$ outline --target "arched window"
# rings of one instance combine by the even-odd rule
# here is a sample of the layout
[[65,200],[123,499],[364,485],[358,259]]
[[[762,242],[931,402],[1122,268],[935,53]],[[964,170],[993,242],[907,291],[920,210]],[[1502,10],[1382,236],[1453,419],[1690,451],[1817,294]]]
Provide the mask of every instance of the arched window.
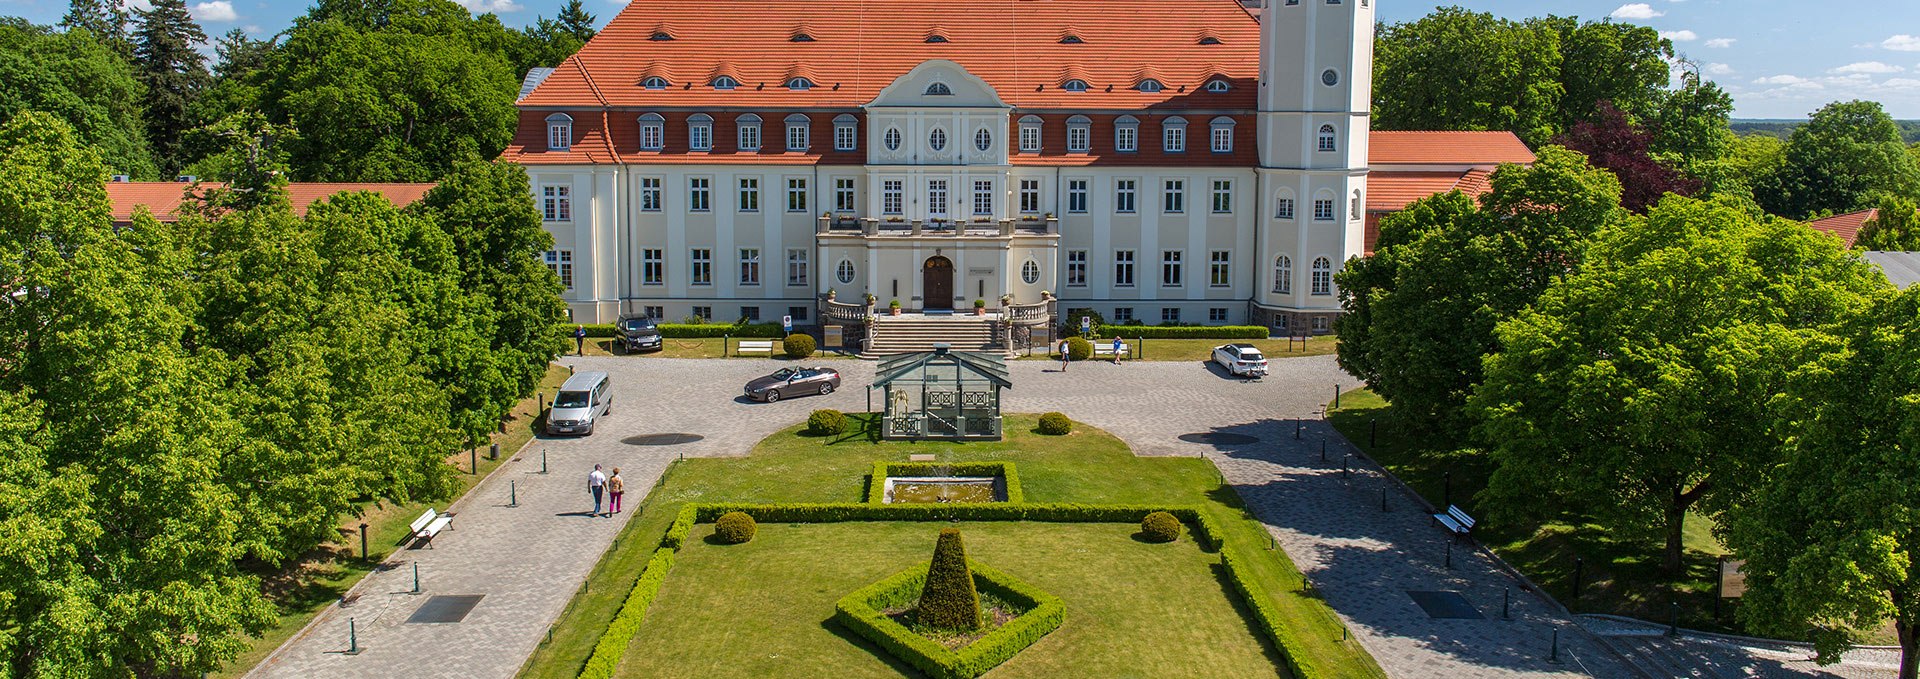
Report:
[[1210,150],[1215,153],[1229,153],[1233,151],[1233,135],[1235,123],[1230,117],[1221,116],[1210,120]]
[[674,40],[674,37],[668,32],[664,30],[659,30],[650,35],[649,39],[653,41],[669,41]]
[[1332,268],[1329,260],[1323,256],[1313,261],[1311,273],[1311,295],[1330,295],[1332,282]]
[[1163,91],[1164,85],[1159,81],[1152,78],[1141,79],[1136,86],[1137,91],[1152,93]]
[[694,151],[710,151],[712,146],[712,128],[713,120],[711,116],[702,113],[689,116],[688,121],[688,136],[689,148]]
[[1218,45],[1223,43],[1219,38],[1210,35],[1199,38],[1197,42],[1200,45]]
[[810,119],[805,115],[796,113],[785,117],[786,143],[786,150],[791,151],[806,151],[810,146]]
[[1184,152],[1186,143],[1187,122],[1183,117],[1174,116],[1166,119],[1162,122],[1163,140],[1163,152],[1178,153]]
[[850,260],[844,259],[836,266],[836,279],[843,284],[848,284],[852,283],[856,275],[855,264]]
[[815,38],[807,32],[795,32],[790,38],[790,42],[801,43],[814,42]]
[[1138,120],[1131,115],[1123,115],[1115,120],[1115,136],[1114,143],[1116,152],[1134,152],[1138,150]]
[[992,145],[992,134],[988,129],[983,127],[976,131],[974,138],[974,144],[977,150],[983,152],[988,151]]
[[927,36],[924,40],[925,43],[946,43],[950,41],[946,36],[938,34],[932,34]]
[[1296,211],[1294,194],[1290,190],[1282,189],[1275,198],[1275,218],[1289,220],[1295,219]]
[[656,113],[647,113],[639,117],[640,141],[640,150],[657,151],[663,149],[664,137],[664,118]]
[[1285,255],[1280,255],[1275,259],[1274,271],[1273,292],[1279,294],[1291,294],[1291,259]]
[[547,130],[547,146],[549,150],[558,151],[564,151],[570,149],[572,134],[572,118],[565,113],[553,113],[546,118]]
[[1081,115],[1076,115],[1069,118],[1067,122],[1067,150],[1071,153],[1085,153],[1089,151],[1090,143],[1090,119]]
[[1230,91],[1231,87],[1225,79],[1213,79],[1208,82],[1205,87],[1206,91],[1217,93]]
[[944,129],[935,127],[930,133],[928,143],[930,148],[934,151],[943,151],[947,142],[947,136]]
[[1070,33],[1062,36],[1058,41],[1061,44],[1082,44],[1084,43],[1083,39],[1076,35]]
[[715,90],[731,90],[738,87],[738,82],[734,77],[722,75],[714,79],[711,84]]
[[1352,194],[1351,199],[1350,218],[1354,220],[1358,220],[1362,218],[1363,210],[1363,201],[1361,191],[1355,190]]
[[761,144],[761,118],[754,114],[745,114],[736,118],[737,138],[737,146],[739,150],[751,152],[760,150]]
[[1033,115],[1026,115],[1019,119],[1019,149],[1021,153],[1037,153],[1041,151],[1042,145],[1042,119]]
[[809,89],[815,85],[811,80],[805,77],[795,77],[788,80],[785,84],[788,89],[798,91],[803,91]]
[[902,143],[902,136],[898,128],[890,128],[883,134],[883,141],[887,150],[892,151],[897,151]]
[[1313,205],[1313,220],[1318,221],[1333,221],[1336,217],[1336,195],[1329,191],[1320,191],[1314,196]]
[[1035,260],[1029,259],[1023,264],[1021,273],[1022,279],[1027,285],[1034,285],[1039,281],[1040,273],[1040,266]]
[[1318,133],[1318,138],[1317,147],[1319,152],[1331,152],[1336,151],[1337,147],[1336,140],[1336,130],[1332,125],[1328,124],[1320,127]]
[[952,95],[951,89],[944,83],[936,82],[929,85],[925,91],[925,95],[930,96],[948,96]]
[[646,89],[658,90],[667,88],[669,84],[665,78],[657,76],[651,76],[644,79],[641,86]]
[[1062,84],[1062,90],[1069,92],[1085,92],[1088,88],[1088,83],[1081,79],[1069,79]]

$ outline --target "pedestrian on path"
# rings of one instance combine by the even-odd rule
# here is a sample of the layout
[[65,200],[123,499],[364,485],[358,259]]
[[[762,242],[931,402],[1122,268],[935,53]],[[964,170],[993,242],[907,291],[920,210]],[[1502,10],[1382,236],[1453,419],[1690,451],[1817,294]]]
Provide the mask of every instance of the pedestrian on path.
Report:
[[622,499],[624,492],[624,482],[620,474],[620,469],[616,466],[607,481],[607,490],[610,500],[609,510],[611,514],[621,513],[622,508]]
[[574,337],[576,341],[576,355],[584,355],[584,340],[587,335],[583,325],[577,325],[574,333]]
[[1067,369],[1070,357],[1069,352],[1070,345],[1068,340],[1063,339],[1059,345],[1059,351],[1061,359],[1060,371],[1064,373]]
[[602,505],[603,493],[608,480],[607,476],[601,471],[602,466],[596,463],[588,478],[588,487],[593,500],[593,509],[590,516],[599,516],[602,512]]
[[1112,362],[1115,365],[1120,365],[1121,354],[1124,346],[1120,336],[1116,335],[1112,342],[1113,355]]

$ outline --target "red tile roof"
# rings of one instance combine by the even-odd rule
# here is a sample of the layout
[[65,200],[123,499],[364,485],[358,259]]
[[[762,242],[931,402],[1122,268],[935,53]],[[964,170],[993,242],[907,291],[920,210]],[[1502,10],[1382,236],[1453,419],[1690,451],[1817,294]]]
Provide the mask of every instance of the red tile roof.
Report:
[[[160,221],[173,221],[178,218],[180,205],[186,198],[186,191],[192,184],[176,182],[111,182],[105,185],[115,221],[130,221],[139,206],[146,206]],[[292,183],[287,186],[288,195],[296,214],[304,215],[310,205],[342,192],[372,191],[381,194],[397,206],[404,207],[422,199],[436,185],[429,183]],[[204,182],[201,186],[218,188],[225,185],[217,182]]]
[[1838,215],[1808,222],[1808,226],[1822,232],[1839,237],[1849,249],[1854,246],[1859,231],[1865,223],[1877,217],[1877,208]]
[[[814,2],[795,0],[633,0],[593,39],[518,103],[525,107],[547,110],[611,107],[630,108],[752,106],[758,108],[851,108],[870,102],[881,89],[925,60],[953,60],[992,86],[1007,103],[1023,108],[1128,109],[1160,108],[1249,109],[1254,106],[1259,60],[1259,25],[1237,0],[1003,0]],[[1131,89],[1147,70],[1163,81],[1165,90],[1152,94]],[[719,71],[735,75],[741,86],[731,91],[714,90],[708,80]],[[1067,73],[1084,74],[1089,91],[1072,94],[1059,89]],[[1204,92],[1202,85],[1215,75],[1227,77],[1234,87],[1225,93]],[[783,83],[798,74],[816,82],[810,90],[791,91]],[[669,87],[651,91],[639,85],[648,74],[669,78]],[[1078,45],[1059,42],[1068,31],[1082,39]],[[794,43],[792,37],[803,30],[814,40]],[[1203,35],[1217,38],[1220,44],[1200,45]],[[936,32],[948,42],[926,42]],[[669,34],[672,40],[653,40],[655,33]]]
[[1504,163],[1530,164],[1537,158],[1516,135],[1506,131],[1473,132],[1429,131],[1372,131],[1369,136],[1369,165],[1496,165]]
[[1462,172],[1426,171],[1375,171],[1368,174],[1366,207],[1369,212],[1392,212],[1401,210],[1411,203],[1420,199],[1458,189],[1471,198],[1476,198],[1490,189],[1491,171],[1474,169]]

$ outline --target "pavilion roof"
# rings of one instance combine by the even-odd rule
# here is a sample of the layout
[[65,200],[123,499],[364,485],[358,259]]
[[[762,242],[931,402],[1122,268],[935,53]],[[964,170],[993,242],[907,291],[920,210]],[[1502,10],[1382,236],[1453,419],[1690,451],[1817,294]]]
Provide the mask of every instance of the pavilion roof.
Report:
[[871,388],[883,387],[904,379],[910,382],[924,382],[930,369],[962,370],[1003,388],[1012,388],[1004,356],[988,353],[946,351],[936,351],[902,354],[886,358],[879,363]]

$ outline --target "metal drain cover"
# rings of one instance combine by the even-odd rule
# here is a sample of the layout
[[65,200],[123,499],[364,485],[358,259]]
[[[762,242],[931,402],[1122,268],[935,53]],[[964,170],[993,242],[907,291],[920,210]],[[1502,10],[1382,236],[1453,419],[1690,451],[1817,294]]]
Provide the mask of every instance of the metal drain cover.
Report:
[[438,595],[431,597],[408,618],[407,623],[457,623],[462,621],[486,595]]
[[1451,591],[1410,591],[1406,592],[1422,610],[1434,619],[1484,619],[1483,615],[1460,593]]
[[640,446],[668,446],[689,443],[703,440],[703,436],[695,434],[681,433],[662,433],[660,434],[636,435],[621,440],[626,444]]
[[1221,432],[1203,432],[1179,435],[1178,439],[1185,442],[1209,445],[1242,445],[1256,443],[1260,440],[1255,436]]

